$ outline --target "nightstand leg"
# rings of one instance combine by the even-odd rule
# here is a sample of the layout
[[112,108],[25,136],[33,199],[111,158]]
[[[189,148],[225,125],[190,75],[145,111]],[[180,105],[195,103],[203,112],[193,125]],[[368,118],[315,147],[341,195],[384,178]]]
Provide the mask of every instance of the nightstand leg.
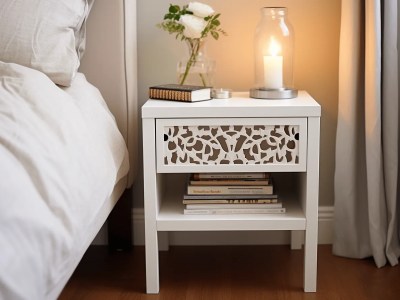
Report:
[[146,277],[147,293],[155,294],[159,292],[159,277],[158,250],[157,217],[159,209],[159,202],[157,188],[156,163],[154,158],[156,157],[154,141],[155,141],[155,119],[143,119],[143,148],[144,188],[145,233],[146,271]]
[[320,124],[319,118],[310,117],[308,120],[308,157],[312,158],[307,160],[307,169],[305,186],[305,195],[307,199],[305,206],[305,210],[307,222],[305,234],[304,257],[304,292],[316,292],[317,278],[317,256],[318,234],[318,208],[319,178],[319,146]]
[[296,230],[292,230],[291,233],[291,250],[299,250],[301,249],[304,242],[304,231]]
[[157,231],[153,230],[150,233],[146,228],[146,239],[145,243],[146,243],[145,247],[146,251],[146,287],[147,293],[151,294],[155,294],[159,293],[159,268],[158,259],[159,261],[158,252],[158,248]]
[[317,235],[315,230],[311,229],[306,232],[304,252],[304,292],[316,292],[317,276]]

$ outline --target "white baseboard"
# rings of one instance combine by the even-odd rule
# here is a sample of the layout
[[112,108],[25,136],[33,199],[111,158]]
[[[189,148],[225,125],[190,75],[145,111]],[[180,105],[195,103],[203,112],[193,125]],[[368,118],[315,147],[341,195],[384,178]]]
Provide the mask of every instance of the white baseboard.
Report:
[[[275,244],[290,244],[290,234],[286,231],[234,231],[230,232],[223,231],[225,232],[170,232],[168,235],[169,244],[172,245],[252,245]],[[319,209],[319,225],[318,244],[331,244],[333,239],[333,207],[329,206],[321,206]],[[135,208],[133,211],[133,241],[134,245],[144,245],[144,212],[143,208]]]

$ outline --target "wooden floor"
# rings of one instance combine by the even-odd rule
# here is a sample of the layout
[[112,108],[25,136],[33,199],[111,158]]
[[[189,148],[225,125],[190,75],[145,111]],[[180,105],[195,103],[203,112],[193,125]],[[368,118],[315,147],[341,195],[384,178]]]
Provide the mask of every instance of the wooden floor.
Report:
[[160,293],[156,295],[145,295],[145,286],[144,247],[135,247],[131,252],[109,253],[105,246],[91,246],[59,299],[169,299],[173,300],[188,299],[220,300],[237,299],[322,299],[326,300],[335,299],[351,300],[368,299],[380,299],[385,300],[400,299],[400,266],[377,269],[372,259],[358,260],[336,257],[331,254],[331,246],[323,245],[318,248],[318,284],[317,293],[303,293],[302,287],[303,267],[303,250],[290,250],[288,246],[227,246],[171,247],[169,251],[160,253]]

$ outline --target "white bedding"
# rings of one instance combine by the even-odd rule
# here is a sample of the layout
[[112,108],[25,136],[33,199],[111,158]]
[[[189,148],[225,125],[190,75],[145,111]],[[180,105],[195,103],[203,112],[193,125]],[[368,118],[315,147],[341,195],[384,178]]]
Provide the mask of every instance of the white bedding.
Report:
[[116,183],[127,174],[129,168],[127,150],[123,139],[117,128],[114,118],[108,110],[97,89],[90,85],[82,74],[78,74],[71,87],[63,89],[59,88],[42,73],[19,65],[0,62],[0,299],[44,299],[53,296],[54,288],[69,277],[72,264],[83,255],[81,250],[88,240],[88,232],[92,232],[97,216],[111,194]]

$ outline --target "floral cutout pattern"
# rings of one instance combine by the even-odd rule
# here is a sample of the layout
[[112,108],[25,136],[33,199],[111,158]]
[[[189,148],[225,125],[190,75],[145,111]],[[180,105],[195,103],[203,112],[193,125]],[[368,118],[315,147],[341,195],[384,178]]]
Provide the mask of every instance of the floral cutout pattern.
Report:
[[299,125],[254,125],[202,126],[197,125],[195,126],[168,126],[164,127],[164,163],[167,165],[218,165],[222,164],[229,165],[274,164],[286,164],[290,163],[295,164],[299,164]]

